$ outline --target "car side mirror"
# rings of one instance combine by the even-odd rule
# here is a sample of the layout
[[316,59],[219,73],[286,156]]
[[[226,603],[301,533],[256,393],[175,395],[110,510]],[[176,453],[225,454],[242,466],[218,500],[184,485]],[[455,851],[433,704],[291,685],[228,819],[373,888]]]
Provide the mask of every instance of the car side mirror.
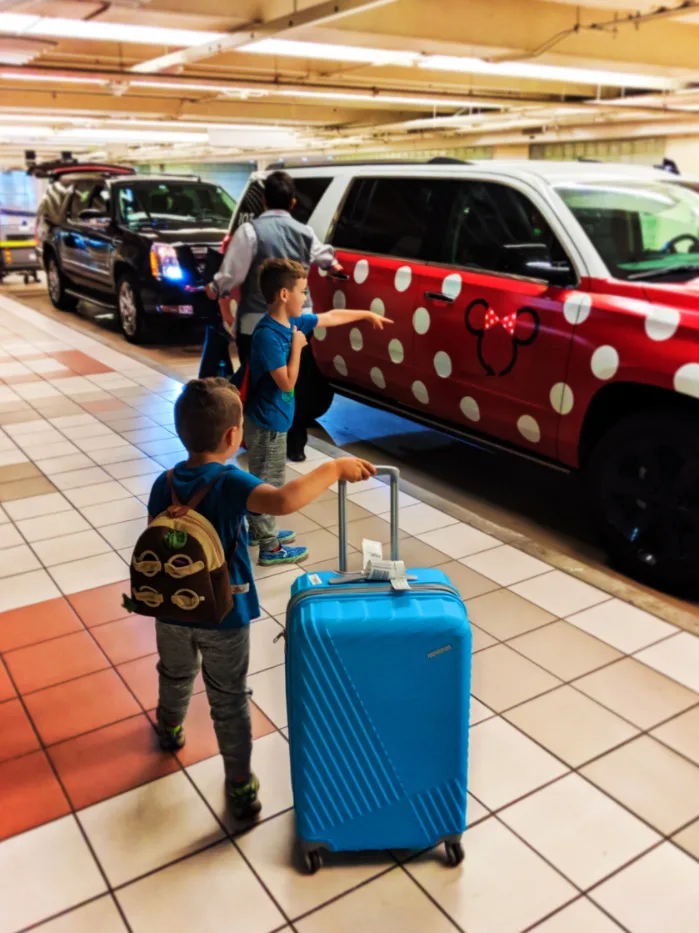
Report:
[[81,222],[101,226],[107,225],[110,221],[109,215],[97,209],[91,208],[80,211],[78,218]]
[[520,243],[518,244],[507,244],[502,247],[502,262],[501,271],[532,278],[543,279],[553,285],[568,285],[574,282],[575,276],[572,268],[569,263],[554,263],[551,258],[548,247],[542,243]]

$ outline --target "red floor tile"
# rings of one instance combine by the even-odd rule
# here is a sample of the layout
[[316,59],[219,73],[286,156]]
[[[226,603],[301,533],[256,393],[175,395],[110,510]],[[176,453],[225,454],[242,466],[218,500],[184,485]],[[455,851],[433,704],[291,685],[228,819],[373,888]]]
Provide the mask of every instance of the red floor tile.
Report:
[[123,411],[131,414],[134,410],[125,405],[120,399],[111,398],[109,399],[101,399],[81,402],[81,407],[90,412],[100,412],[116,410],[117,411]]
[[0,652],[5,652],[36,643],[72,632],[83,630],[83,625],[67,600],[62,597],[6,612],[0,614]]
[[41,381],[44,376],[29,372],[31,373],[20,374],[12,376],[7,376],[3,377],[2,382],[8,385],[29,383],[34,382]]
[[155,626],[154,620],[144,616],[133,615],[91,629],[91,634],[98,642],[113,664],[120,664],[155,653],[157,649],[156,645]]
[[40,744],[31,723],[18,699],[10,699],[0,705],[0,762],[21,756],[39,748]]
[[[118,670],[145,710],[156,707],[158,702],[158,674],[156,668],[158,657],[156,653],[118,666]],[[194,694],[205,690],[201,672],[197,676],[194,683]]]
[[0,765],[0,840],[25,831],[70,813],[70,806],[44,752],[38,751]]
[[50,745],[135,715],[140,711],[138,705],[113,669],[108,669],[30,694],[24,700],[45,745]]
[[5,667],[5,666],[0,658],[0,702],[12,698],[16,695],[15,691]]
[[79,375],[92,375],[104,373],[113,372],[111,368],[106,366],[90,356],[80,351],[74,350],[68,350],[64,351],[58,351],[48,355],[70,369],[75,373]]
[[[186,745],[175,755],[185,767],[220,753],[206,694],[201,693],[192,697],[185,722]],[[254,740],[275,731],[275,727],[251,700],[250,704],[252,735]],[[150,719],[155,722],[156,717],[154,709],[149,712]]]
[[71,604],[78,615],[88,628],[124,618],[126,611],[123,606],[123,595],[127,588],[123,581],[117,583],[95,588],[77,593],[68,597]]
[[109,661],[88,632],[84,630],[38,644],[7,653],[4,659],[20,693],[25,694],[110,667]]
[[179,766],[174,757],[160,749],[151,723],[145,715],[137,716],[53,746],[48,751],[74,807],[80,809],[148,782],[177,770]]

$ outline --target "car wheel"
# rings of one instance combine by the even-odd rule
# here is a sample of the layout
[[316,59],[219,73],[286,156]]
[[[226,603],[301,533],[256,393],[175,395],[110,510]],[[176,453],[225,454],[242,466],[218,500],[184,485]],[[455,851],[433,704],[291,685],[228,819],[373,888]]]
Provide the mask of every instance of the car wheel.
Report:
[[699,589],[697,570],[699,563],[699,439],[697,435],[698,418],[687,413],[657,410],[622,419],[602,437],[593,450],[588,466],[588,476],[598,523],[614,563],[634,578],[660,589],[682,590]]
[[119,319],[122,331],[127,341],[138,344],[146,342],[147,336],[147,324],[142,304],[138,290],[131,276],[125,275],[120,278],[118,285],[118,309]]
[[47,274],[47,284],[49,297],[54,307],[63,311],[71,311],[75,309],[78,303],[78,299],[67,293],[66,289],[67,281],[62,272],[54,255],[50,255],[46,266]]

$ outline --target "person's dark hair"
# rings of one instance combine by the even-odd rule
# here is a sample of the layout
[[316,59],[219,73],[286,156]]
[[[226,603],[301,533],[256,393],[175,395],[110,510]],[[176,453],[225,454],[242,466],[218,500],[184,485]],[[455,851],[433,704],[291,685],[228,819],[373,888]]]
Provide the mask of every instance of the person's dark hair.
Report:
[[187,383],[174,406],[175,427],[178,435],[183,444],[190,453],[212,452],[217,450],[225,432],[231,428],[240,426],[242,418],[242,406],[238,390],[228,380],[221,378],[194,379]]
[[260,291],[268,305],[273,304],[282,288],[291,290],[299,279],[307,278],[308,273],[306,268],[300,263],[293,260],[281,258],[272,258],[264,261],[260,267],[259,278]]
[[281,171],[274,171],[266,178],[264,186],[264,195],[265,203],[268,209],[291,210],[292,204],[296,196],[294,181],[288,173]]

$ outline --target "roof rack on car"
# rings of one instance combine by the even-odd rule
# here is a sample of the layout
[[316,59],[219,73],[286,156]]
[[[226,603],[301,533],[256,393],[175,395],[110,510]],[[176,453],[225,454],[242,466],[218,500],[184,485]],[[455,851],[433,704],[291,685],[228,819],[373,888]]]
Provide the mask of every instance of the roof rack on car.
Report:
[[101,162],[90,162],[71,159],[73,160],[58,160],[30,165],[27,170],[28,175],[38,178],[47,178],[52,180],[65,175],[97,173],[106,176],[135,174],[135,169],[131,166],[109,164]]
[[455,158],[438,156],[425,161],[409,159],[363,160],[312,162],[291,161],[287,162],[278,162],[268,166],[266,171],[284,170],[290,168],[309,168],[313,169],[333,167],[337,165],[362,167],[363,166],[419,165],[432,164],[471,164],[467,161]]

